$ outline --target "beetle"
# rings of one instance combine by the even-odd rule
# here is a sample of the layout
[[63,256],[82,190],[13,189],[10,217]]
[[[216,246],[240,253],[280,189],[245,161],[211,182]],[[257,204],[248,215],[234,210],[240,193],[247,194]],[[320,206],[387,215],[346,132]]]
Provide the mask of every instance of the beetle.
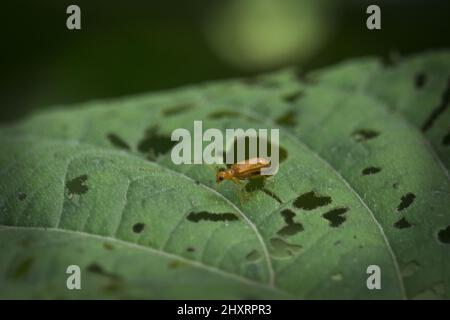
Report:
[[225,180],[229,180],[234,182],[240,185],[240,180],[246,180],[257,177],[261,177],[261,169],[270,166],[270,162],[268,159],[259,157],[260,158],[254,158],[238,162],[234,164],[229,168],[221,170],[216,173],[216,183],[219,183]]

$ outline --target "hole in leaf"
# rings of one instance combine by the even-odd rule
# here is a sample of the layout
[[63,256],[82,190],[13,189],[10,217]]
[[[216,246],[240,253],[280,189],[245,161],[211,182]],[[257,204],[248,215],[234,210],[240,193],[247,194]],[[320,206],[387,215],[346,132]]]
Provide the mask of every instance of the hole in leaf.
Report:
[[426,74],[422,72],[421,72],[417,74],[415,78],[415,85],[417,89],[422,89],[426,82]]
[[148,160],[153,161],[159,156],[167,153],[171,150],[174,145],[178,143],[177,141],[171,141],[171,137],[166,135],[161,134],[157,131],[159,131],[158,126],[154,126],[146,130],[144,136],[138,145],[138,150],[142,153],[146,154]]
[[450,131],[443,137],[442,142],[442,144],[446,146],[450,145]]
[[181,105],[174,106],[170,108],[165,109],[162,111],[163,115],[168,117],[172,116],[189,111],[195,106],[191,104],[179,104]]
[[416,197],[415,194],[411,193],[408,193],[401,197],[401,201],[398,207],[397,206],[397,211],[401,211],[409,207],[413,202]]
[[302,224],[294,222],[293,218],[295,217],[295,213],[291,210],[289,209],[285,209],[280,213],[283,217],[286,224],[286,225],[277,232],[280,236],[291,236],[303,231],[304,229]]
[[370,175],[375,174],[381,171],[381,168],[377,167],[368,167],[364,169],[363,168],[362,174],[365,175]]
[[282,115],[274,121],[277,123],[277,124],[291,127],[295,126],[297,124],[296,119],[296,113],[294,110],[290,110]]
[[118,148],[128,150],[130,150],[130,146],[121,138],[117,135],[113,133],[109,133],[107,136],[108,140],[112,143],[111,144]]
[[215,222],[218,221],[234,221],[238,220],[238,218],[235,214],[231,213],[212,213],[204,211],[196,213],[192,212],[191,212],[187,215],[187,219],[192,222],[199,222],[200,220],[211,221]]
[[18,196],[18,199],[22,201],[26,199],[27,198],[27,194],[23,192],[19,192],[17,196]]
[[435,121],[440,115],[444,113],[444,112],[448,107],[450,103],[450,79],[449,79],[445,90],[442,95],[441,102],[431,113],[427,119],[424,123],[422,127],[422,131],[426,131],[431,128]]
[[312,210],[317,208],[320,207],[325,206],[331,203],[332,201],[331,197],[327,196],[318,195],[315,191],[310,191],[299,196],[294,202],[294,206],[300,209],[308,210]]
[[378,136],[380,134],[377,131],[369,129],[357,129],[359,130],[355,130],[352,134],[353,139],[357,142],[360,142],[372,139]]
[[260,259],[261,255],[257,250],[252,250],[246,257],[247,260],[251,262],[254,262]]
[[329,221],[331,227],[337,227],[341,225],[341,224],[345,222],[346,218],[345,216],[342,216],[350,209],[346,208],[338,208],[331,210],[323,214],[322,213],[322,217]]
[[409,228],[412,227],[412,224],[409,223],[406,219],[406,218],[402,217],[404,218],[402,218],[396,222],[394,223],[394,227],[398,228],[399,229]]
[[187,247],[186,250],[188,252],[195,252],[195,248],[193,247]]
[[291,210],[289,209],[285,209],[280,213],[284,219],[284,220],[287,224],[291,224],[294,223],[293,218],[295,217],[295,213]]
[[74,195],[75,194],[80,195],[85,193],[88,191],[88,187],[85,184],[88,178],[89,177],[85,174],[71,180],[66,183],[66,186],[68,190],[68,193],[70,197]]
[[438,237],[439,241],[446,244],[450,244],[450,225],[443,229],[438,232]]
[[133,225],[133,231],[136,233],[141,233],[143,230],[145,226],[145,224],[143,223],[137,223]]

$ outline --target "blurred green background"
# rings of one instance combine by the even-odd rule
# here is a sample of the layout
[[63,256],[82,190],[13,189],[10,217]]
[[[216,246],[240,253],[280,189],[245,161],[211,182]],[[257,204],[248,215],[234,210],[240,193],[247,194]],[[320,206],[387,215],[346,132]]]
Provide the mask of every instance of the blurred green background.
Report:
[[[1,81],[1,123],[15,120],[34,110],[93,99],[114,97],[164,89],[215,79],[247,76],[296,64],[306,71],[356,56],[377,55],[386,59],[391,55],[403,55],[435,48],[450,47],[450,0],[393,0],[383,1],[349,0],[223,0],[155,1],[57,0],[23,1],[2,1]],[[82,30],[72,32],[66,28],[66,7],[75,3],[81,7]],[[371,31],[366,28],[366,9],[369,4],[378,4],[381,8],[382,30]]]

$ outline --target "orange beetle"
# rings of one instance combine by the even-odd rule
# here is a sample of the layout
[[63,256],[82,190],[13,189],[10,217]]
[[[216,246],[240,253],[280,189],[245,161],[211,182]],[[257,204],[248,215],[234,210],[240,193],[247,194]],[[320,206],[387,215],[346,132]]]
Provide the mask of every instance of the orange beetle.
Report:
[[261,176],[261,169],[270,166],[270,161],[264,158],[254,158],[246,160],[234,164],[229,168],[221,170],[216,173],[216,182],[219,183],[225,180],[230,180],[234,182],[239,184],[241,180],[245,180],[260,176]]

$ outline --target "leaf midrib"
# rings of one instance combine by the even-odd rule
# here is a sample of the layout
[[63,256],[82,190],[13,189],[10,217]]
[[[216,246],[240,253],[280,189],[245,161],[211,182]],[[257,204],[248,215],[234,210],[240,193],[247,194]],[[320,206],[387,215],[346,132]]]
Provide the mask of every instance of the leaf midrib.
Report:
[[56,228],[21,226],[0,225],[0,230],[8,230],[21,231],[25,230],[29,231],[50,232],[60,233],[95,239],[97,240],[113,242],[132,248],[144,251],[151,254],[155,254],[163,257],[181,261],[192,266],[204,269],[211,272],[215,273],[227,278],[233,279],[240,282],[266,289],[285,296],[296,299],[296,298],[289,293],[276,287],[259,282],[253,280],[228,271],[205,264],[200,261],[188,259],[181,256],[136,243],[130,242],[116,238],[86,232],[77,230],[72,230]]

